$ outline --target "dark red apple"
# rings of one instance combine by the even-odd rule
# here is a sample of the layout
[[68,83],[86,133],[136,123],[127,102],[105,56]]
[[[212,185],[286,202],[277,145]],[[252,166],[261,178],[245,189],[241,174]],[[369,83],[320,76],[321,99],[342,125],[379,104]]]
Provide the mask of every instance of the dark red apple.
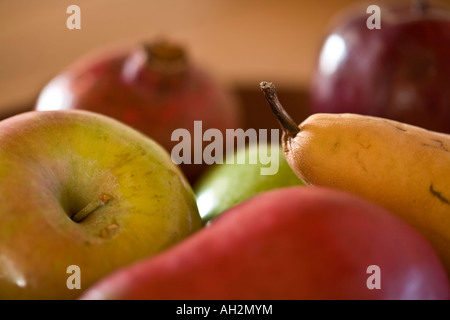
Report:
[[320,51],[316,68],[313,74],[310,95],[310,112],[315,113],[321,112],[336,113],[348,112],[379,116],[417,125],[432,130],[450,133],[450,9],[442,4],[431,4],[426,1],[410,1],[398,2],[383,2],[379,4],[381,15],[381,29],[369,29],[366,23],[371,14],[366,12],[367,4],[349,8],[338,16],[332,25]]
[[[187,55],[187,50],[177,44],[157,40],[149,44],[117,49],[102,49],[81,58],[48,83],[41,92],[35,106],[35,110],[83,109],[107,115],[133,127],[157,141],[170,152],[177,141],[171,141],[171,134],[175,129],[184,128],[193,133],[194,120],[202,120],[202,130],[213,128],[221,130],[239,128],[241,116],[237,100],[232,93],[215,79],[207,70],[194,63]],[[188,164],[180,166],[192,183],[204,168],[202,164]]]

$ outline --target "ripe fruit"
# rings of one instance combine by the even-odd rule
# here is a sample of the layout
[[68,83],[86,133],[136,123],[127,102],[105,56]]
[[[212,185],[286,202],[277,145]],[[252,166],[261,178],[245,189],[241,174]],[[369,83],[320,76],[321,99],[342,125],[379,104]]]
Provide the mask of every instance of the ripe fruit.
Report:
[[[157,141],[170,152],[177,141],[171,141],[171,134],[175,129],[184,128],[193,133],[194,120],[201,120],[204,129],[215,128],[221,130],[237,128],[240,122],[240,111],[235,97],[205,70],[196,64],[188,57],[185,48],[165,41],[155,41],[151,43],[131,48],[124,48],[114,51],[106,49],[78,60],[44,87],[36,103],[36,110],[81,109],[105,114],[133,127]],[[182,164],[181,168],[192,183],[206,166],[199,164]]]
[[[295,174],[287,163],[282,149],[278,148],[278,153],[270,156],[271,164],[266,158],[267,154],[265,149],[259,151],[259,144],[252,144],[252,145],[239,149],[234,157],[234,163],[230,163],[218,164],[208,169],[200,178],[194,186],[194,191],[196,195],[198,208],[204,223],[215,218],[228,209],[262,192],[278,188],[297,185],[303,185],[303,183]],[[263,175],[260,169],[271,167],[278,168],[276,174]],[[238,164],[238,159],[244,159],[243,164]],[[268,145],[267,149],[269,153],[272,146]],[[253,165],[252,160],[255,160]]]
[[[166,299],[199,300],[232,299],[243,300],[292,299],[447,299],[449,290],[448,279],[440,261],[431,246],[421,234],[393,214],[361,198],[337,190],[314,187],[290,187],[264,192],[234,207],[214,220],[211,224],[184,241],[155,257],[121,269],[106,277],[85,292],[81,299]],[[370,266],[378,266],[380,289],[371,289],[371,274],[367,271]]]
[[270,83],[263,82],[261,86],[272,108],[280,121],[284,133],[282,138],[287,161],[295,173],[308,184],[338,188],[354,193],[381,205],[400,216],[421,231],[427,236],[437,250],[447,269],[450,273],[450,135],[430,131],[393,120],[354,114],[314,114],[297,126],[284,110],[276,96],[275,87]]
[[316,68],[313,74],[310,93],[312,113],[354,113],[377,116],[419,126],[427,129],[446,133],[450,133],[450,7],[429,3],[423,0],[411,1],[397,3],[385,2],[380,5],[381,29],[367,29],[366,22],[369,16],[366,12],[367,5],[359,5],[342,13],[329,32],[321,49]]
[[[191,234],[201,227],[201,220],[196,207],[194,194],[181,172],[172,162],[166,151],[153,141],[136,131],[113,119],[91,112],[76,110],[28,112],[0,121],[0,299],[66,299],[75,298],[90,285],[117,268],[158,253]],[[80,267],[81,290],[69,290],[66,283],[69,276],[66,271],[71,264]]]

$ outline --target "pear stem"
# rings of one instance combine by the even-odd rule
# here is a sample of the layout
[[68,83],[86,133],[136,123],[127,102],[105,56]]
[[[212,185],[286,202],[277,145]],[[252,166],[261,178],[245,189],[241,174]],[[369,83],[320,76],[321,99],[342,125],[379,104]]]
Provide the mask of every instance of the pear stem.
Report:
[[260,87],[264,94],[266,99],[270,106],[273,112],[276,116],[285,134],[293,138],[300,132],[300,130],[295,122],[284,109],[279,101],[276,91],[276,88],[272,82],[264,81],[260,83]]
[[105,194],[102,194],[102,195],[91,202],[82,209],[72,217],[72,220],[78,223],[82,221],[93,212],[99,208],[105,205],[111,198],[111,197]]

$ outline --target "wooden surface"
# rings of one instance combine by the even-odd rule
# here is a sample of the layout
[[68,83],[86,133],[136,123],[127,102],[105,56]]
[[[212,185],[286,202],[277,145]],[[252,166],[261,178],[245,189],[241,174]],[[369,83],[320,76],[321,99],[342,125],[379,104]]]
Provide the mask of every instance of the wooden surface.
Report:
[[[0,114],[9,115],[28,107],[46,82],[63,68],[84,54],[106,46],[150,40],[157,36],[162,35],[186,45],[192,57],[209,69],[222,81],[235,87],[244,88],[256,88],[261,80],[268,80],[293,91],[307,88],[309,78],[322,37],[331,19],[343,8],[354,2],[370,2],[353,0],[329,0],[317,1],[295,0],[270,1],[266,0],[126,0],[79,0],[75,1],[61,0],[0,0]],[[81,30],[69,30],[66,26],[67,15],[66,10],[71,3],[81,7]]]

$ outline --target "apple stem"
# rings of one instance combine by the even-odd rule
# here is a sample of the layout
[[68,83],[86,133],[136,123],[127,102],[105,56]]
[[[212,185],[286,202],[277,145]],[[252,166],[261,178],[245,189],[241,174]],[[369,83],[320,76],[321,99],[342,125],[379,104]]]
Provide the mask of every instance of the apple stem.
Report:
[[102,195],[91,202],[82,209],[72,217],[72,220],[78,223],[82,221],[93,212],[99,208],[105,205],[111,198],[111,197],[105,194],[102,194]]
[[300,130],[295,122],[284,109],[279,101],[278,96],[277,98],[276,88],[272,82],[264,81],[260,83],[260,87],[264,94],[266,99],[270,106],[273,112],[276,116],[285,134],[293,138],[297,135]]

